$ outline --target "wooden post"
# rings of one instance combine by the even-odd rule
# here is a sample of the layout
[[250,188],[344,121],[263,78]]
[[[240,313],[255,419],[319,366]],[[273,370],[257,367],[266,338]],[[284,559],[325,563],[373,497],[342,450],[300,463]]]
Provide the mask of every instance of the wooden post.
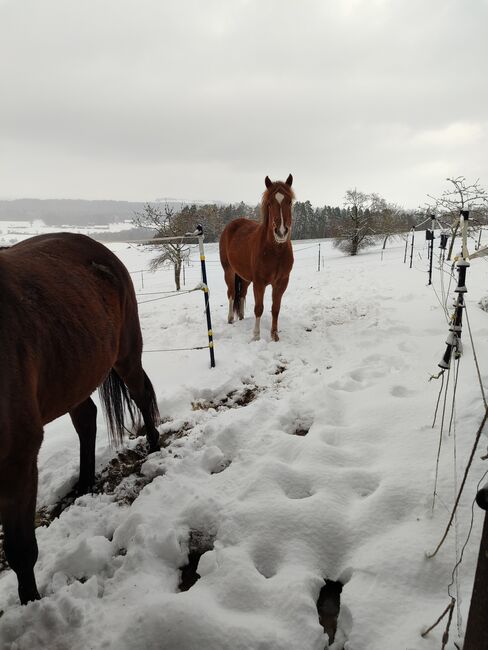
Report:
[[[481,650],[488,649],[488,534],[488,512],[486,512],[480,545],[478,560],[474,581],[470,607],[467,624],[463,650]],[[485,510],[488,510],[488,484],[478,492],[476,500],[479,506]]]

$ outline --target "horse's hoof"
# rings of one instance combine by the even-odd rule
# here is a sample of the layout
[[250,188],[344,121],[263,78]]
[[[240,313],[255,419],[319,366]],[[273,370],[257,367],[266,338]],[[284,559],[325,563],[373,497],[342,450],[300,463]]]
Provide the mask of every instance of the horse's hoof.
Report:
[[272,340],[276,342],[278,342],[280,340],[277,332],[272,332],[271,335]]
[[19,591],[18,589],[19,598],[21,605],[26,605],[30,602],[42,599],[38,591],[36,586],[28,588],[23,588],[19,586]]
[[253,339],[251,340],[255,341],[259,341],[260,339],[260,335],[258,334],[254,334]]
[[230,317],[228,320],[228,324],[233,324],[234,320],[233,318],[231,319]]

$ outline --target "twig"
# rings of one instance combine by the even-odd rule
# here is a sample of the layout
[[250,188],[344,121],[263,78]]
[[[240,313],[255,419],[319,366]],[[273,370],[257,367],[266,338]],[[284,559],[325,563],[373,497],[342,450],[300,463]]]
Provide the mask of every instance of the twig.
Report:
[[483,419],[476,434],[474,444],[466,467],[461,485],[459,489],[451,515],[444,534],[436,548],[431,554],[426,554],[426,558],[432,559],[437,553],[446,539],[454,518],[467,478],[481,435],[483,429],[488,417],[488,409],[486,409]]

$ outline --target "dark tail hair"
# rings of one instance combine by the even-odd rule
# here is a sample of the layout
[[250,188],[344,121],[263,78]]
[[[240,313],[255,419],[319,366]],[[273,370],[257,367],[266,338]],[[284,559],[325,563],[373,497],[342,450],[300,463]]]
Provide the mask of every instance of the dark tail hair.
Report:
[[235,274],[234,290],[233,311],[237,318],[239,317],[239,312],[240,304],[242,297],[242,280],[239,275]]
[[[109,435],[111,443],[117,445],[122,443],[125,431],[125,409],[129,414],[132,427],[136,426],[138,419],[134,412],[134,405],[129,394],[128,388],[113,368],[104,382],[99,388],[99,392],[108,425]],[[146,378],[151,388],[153,396],[154,394],[151,383],[147,377]]]
[[144,385],[145,391],[149,401],[149,414],[155,426],[158,426],[161,422],[161,418],[158,407],[155,392],[152,384],[147,374],[143,370],[144,378]]

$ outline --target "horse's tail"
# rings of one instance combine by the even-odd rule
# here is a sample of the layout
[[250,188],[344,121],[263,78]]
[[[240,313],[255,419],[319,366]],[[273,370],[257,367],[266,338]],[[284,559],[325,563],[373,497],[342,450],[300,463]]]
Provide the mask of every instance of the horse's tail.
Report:
[[144,378],[144,385],[145,393],[149,402],[148,407],[149,411],[149,415],[156,426],[161,422],[161,418],[154,389],[152,383],[146,373],[143,370]]
[[[128,412],[131,422],[132,427],[136,426],[138,419],[135,414],[134,409],[134,404],[130,396],[128,388],[119,376],[113,368],[99,389],[99,393],[104,410],[108,426],[110,441],[117,446],[123,442],[124,434],[126,430],[125,425],[125,412]],[[154,396],[154,391],[150,381],[146,375],[145,384],[147,379]],[[154,397],[154,405],[156,402],[155,395]],[[157,413],[157,404],[155,407]]]
[[233,312],[237,318],[239,317],[240,305],[242,298],[242,279],[236,272],[235,275],[234,289]]

